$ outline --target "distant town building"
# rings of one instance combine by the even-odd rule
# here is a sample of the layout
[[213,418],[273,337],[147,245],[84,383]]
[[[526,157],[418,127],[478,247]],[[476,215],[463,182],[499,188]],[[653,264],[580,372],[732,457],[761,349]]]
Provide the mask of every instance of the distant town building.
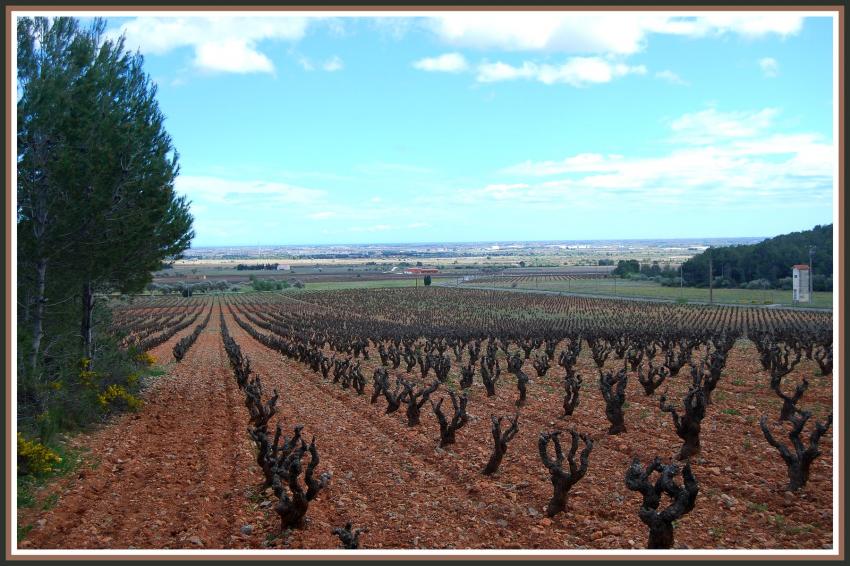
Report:
[[810,287],[810,267],[806,264],[793,265],[793,302],[811,302]]
[[276,269],[280,271],[289,271],[291,270],[291,266],[287,264],[278,264]]
[[439,273],[439,270],[435,268],[421,268],[413,267],[411,268],[406,268],[403,274],[413,274],[417,275],[422,274],[435,274]]

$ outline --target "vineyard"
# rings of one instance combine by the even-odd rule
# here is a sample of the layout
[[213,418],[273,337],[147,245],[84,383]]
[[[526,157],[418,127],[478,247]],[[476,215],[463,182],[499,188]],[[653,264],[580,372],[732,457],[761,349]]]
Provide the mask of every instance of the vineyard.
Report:
[[549,548],[831,548],[833,519],[832,374],[832,313],[729,306],[701,306],[434,287],[246,294],[192,298],[148,297],[114,307],[112,329],[126,347],[147,352],[169,371],[146,390],[144,407],[91,435],[88,448],[102,461],[61,485],[57,506],[31,519],[40,525],[24,540],[24,548]]

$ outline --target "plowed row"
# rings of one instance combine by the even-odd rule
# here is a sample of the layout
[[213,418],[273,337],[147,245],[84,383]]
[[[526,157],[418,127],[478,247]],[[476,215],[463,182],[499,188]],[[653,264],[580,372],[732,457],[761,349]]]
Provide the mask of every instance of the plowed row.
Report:
[[[330,530],[348,521],[370,530],[360,538],[364,548],[644,548],[647,531],[636,515],[641,497],[627,490],[622,479],[633,455],[645,462],[657,455],[668,461],[680,447],[668,415],[659,412],[657,396],[646,397],[636,381],[628,384],[627,433],[609,437],[594,366],[585,347],[577,367],[586,380],[575,416],[560,420],[562,370],[556,367],[539,379],[527,360],[525,370],[532,377],[527,405],[520,412],[519,430],[497,474],[490,479],[480,475],[491,450],[490,415],[512,415],[517,392],[509,376],[503,376],[494,398],[486,398],[478,374],[469,401],[470,421],[447,450],[437,449],[438,424],[427,404],[418,427],[408,428],[403,412],[385,416],[383,399],[370,406],[369,398],[338,387],[307,368],[257,343],[225,312],[226,324],[270,394],[273,387],[281,392],[277,416],[287,431],[302,423],[307,440],[316,435],[321,461],[317,471],[333,470],[333,481],[310,506],[305,528],[280,535],[272,495],[258,491],[261,478],[246,431],[248,416],[223,350],[216,313],[185,359],[148,388],[145,407],[138,414],[126,415],[91,436],[78,438],[100,462],[52,488],[62,495],[56,507],[30,520],[37,525],[21,546],[39,548],[334,548],[340,545]],[[693,548],[819,548],[832,544],[832,434],[825,437],[809,483],[801,494],[787,495],[784,463],[764,439],[756,421],[764,413],[775,419],[779,409],[751,345],[743,341],[734,348],[703,425],[703,452],[692,466],[701,488],[694,511],[682,519],[676,529],[677,546]],[[568,512],[547,520],[542,512],[552,490],[537,451],[537,435],[544,430],[573,428],[590,434],[594,442],[587,476],[571,490]],[[831,377],[810,377],[811,385],[802,403],[822,419],[831,409]],[[687,387],[687,370],[671,381],[669,397],[678,403]],[[183,332],[152,352],[163,364]],[[812,376],[814,365],[802,362],[790,377]],[[379,362],[376,355],[362,366],[368,379]],[[446,394],[442,386],[432,398]]]

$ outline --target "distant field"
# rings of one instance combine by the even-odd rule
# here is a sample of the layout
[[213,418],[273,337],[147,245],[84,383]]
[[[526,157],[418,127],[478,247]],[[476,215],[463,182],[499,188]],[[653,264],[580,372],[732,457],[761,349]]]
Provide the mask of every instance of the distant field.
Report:
[[[387,288],[410,287],[417,287],[417,281],[415,279],[397,279],[368,280],[360,281],[355,280],[349,281],[313,282],[307,282],[304,287],[309,290],[328,290],[347,289],[370,288]],[[445,281],[452,281],[456,278],[443,278],[433,277],[432,284],[441,283]],[[420,277],[418,286],[423,286],[423,282]]]
[[[516,288],[609,295],[666,299],[674,300],[682,298],[692,301],[709,301],[709,290],[689,287],[664,287],[654,282],[644,281],[632,281],[613,279],[563,279],[541,278],[537,282],[532,278],[525,278],[516,284]],[[770,290],[722,289],[714,289],[714,302],[738,304],[774,304],[793,305],[791,291]],[[815,292],[815,302],[810,305],[800,305],[826,308],[832,308],[832,292]],[[513,282],[497,282],[494,287],[513,287]],[[472,280],[471,285],[493,286],[492,281],[477,283]]]

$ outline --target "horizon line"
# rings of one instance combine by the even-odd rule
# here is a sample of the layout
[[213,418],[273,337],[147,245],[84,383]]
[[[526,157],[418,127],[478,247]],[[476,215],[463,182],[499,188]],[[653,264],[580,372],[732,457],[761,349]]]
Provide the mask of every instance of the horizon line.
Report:
[[335,243],[314,243],[238,244],[222,244],[193,246],[186,250],[205,248],[250,247],[304,247],[365,246],[429,245],[470,244],[512,244],[523,243],[527,244],[542,243],[581,243],[604,242],[636,242],[678,240],[717,240],[740,239],[768,239],[776,236],[714,236],[710,237],[679,237],[645,238],[607,239],[568,240],[478,240],[399,242],[389,242],[345,243],[341,242]]

